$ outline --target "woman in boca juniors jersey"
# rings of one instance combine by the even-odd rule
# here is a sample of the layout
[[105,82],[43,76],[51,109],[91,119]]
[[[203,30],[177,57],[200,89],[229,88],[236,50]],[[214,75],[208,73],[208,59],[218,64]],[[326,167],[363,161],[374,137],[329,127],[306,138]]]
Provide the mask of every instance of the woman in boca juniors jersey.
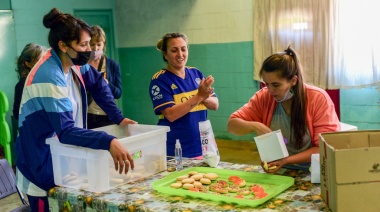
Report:
[[159,116],[158,125],[170,126],[170,131],[167,135],[167,156],[174,156],[175,144],[176,139],[180,140],[184,157],[201,157],[202,153],[199,129],[199,122],[207,120],[207,110],[217,110],[219,105],[218,99],[213,88],[214,79],[211,75],[205,78],[199,69],[192,67],[187,67],[186,64],[188,57],[188,48],[187,37],[182,33],[167,33],[157,42],[157,49],[162,52],[163,59],[168,65],[163,69],[154,74],[151,81],[149,90],[155,114]]

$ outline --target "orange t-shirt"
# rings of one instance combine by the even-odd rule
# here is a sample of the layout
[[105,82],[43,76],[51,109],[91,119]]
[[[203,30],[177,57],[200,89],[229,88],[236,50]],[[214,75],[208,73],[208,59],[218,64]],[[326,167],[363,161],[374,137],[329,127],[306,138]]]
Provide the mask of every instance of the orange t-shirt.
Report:
[[[319,133],[340,131],[340,122],[335,110],[334,104],[325,90],[309,85],[305,85],[307,100],[307,107],[306,118],[307,124],[313,144],[313,146],[319,146]],[[247,121],[255,121],[260,122],[269,127],[276,107],[277,103],[266,87],[264,87],[255,93],[255,95],[243,106],[235,112],[231,114],[230,119],[235,118],[240,118]]]

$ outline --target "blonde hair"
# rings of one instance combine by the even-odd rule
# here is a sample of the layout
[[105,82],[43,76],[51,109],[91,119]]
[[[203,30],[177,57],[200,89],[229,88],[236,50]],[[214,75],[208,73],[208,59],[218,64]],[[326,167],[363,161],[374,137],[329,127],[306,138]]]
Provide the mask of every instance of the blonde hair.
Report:
[[103,41],[104,43],[103,53],[107,52],[106,51],[106,36],[104,31],[100,26],[96,25],[92,26],[91,25],[92,34],[91,38],[91,42],[98,42]]

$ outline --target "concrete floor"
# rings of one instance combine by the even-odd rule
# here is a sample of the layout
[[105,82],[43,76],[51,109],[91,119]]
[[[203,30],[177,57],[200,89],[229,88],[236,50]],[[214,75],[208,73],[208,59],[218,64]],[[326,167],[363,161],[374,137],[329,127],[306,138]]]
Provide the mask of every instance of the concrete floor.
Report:
[[[235,163],[239,163],[256,165],[260,165],[260,159],[255,143],[252,141],[243,141],[221,140],[216,140],[221,158],[221,161],[225,161]],[[0,211],[3,212],[10,211],[15,208],[22,205],[22,203],[17,193],[0,200]],[[4,158],[4,154],[0,145],[0,158]]]

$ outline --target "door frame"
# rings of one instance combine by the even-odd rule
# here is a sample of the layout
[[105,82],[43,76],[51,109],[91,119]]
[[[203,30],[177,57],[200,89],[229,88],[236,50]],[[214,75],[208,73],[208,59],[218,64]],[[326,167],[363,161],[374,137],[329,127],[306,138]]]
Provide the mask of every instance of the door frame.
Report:
[[[113,10],[111,9],[76,9],[73,14],[77,17],[82,19],[91,26],[92,25],[98,25],[102,27],[105,32],[107,41],[106,44],[106,56],[116,61],[118,61],[118,54],[116,50],[115,44],[115,40],[116,40],[114,31],[115,31],[113,15]],[[116,101],[117,106],[119,107],[121,111],[123,111],[122,102],[122,97]],[[104,23],[94,23],[97,22],[93,20],[92,17],[96,17],[96,20],[103,16]],[[109,30],[105,29],[106,28],[105,27],[101,25],[107,25],[107,26]]]
[[[102,27],[106,34],[107,43],[106,44],[106,49],[107,47],[106,54],[107,56],[117,61],[118,61],[118,56],[115,45],[115,35],[114,31],[115,31],[113,15],[113,10],[111,9],[76,9],[73,14],[77,17],[82,19],[91,26],[92,25],[98,25]],[[96,17],[98,19],[103,16],[104,22],[102,23],[96,23],[92,19],[92,17]],[[109,29],[108,31],[104,25],[105,25],[110,28]]]

